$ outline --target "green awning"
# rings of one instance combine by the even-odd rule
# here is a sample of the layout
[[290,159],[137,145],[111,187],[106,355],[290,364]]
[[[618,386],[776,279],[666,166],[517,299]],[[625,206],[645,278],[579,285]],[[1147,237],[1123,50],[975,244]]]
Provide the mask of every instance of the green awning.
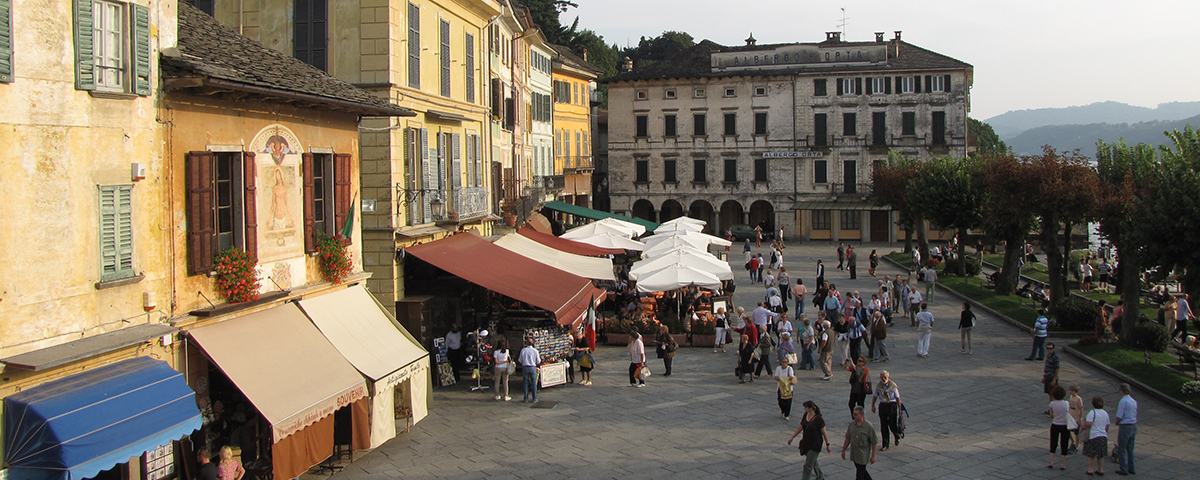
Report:
[[543,208],[595,220],[600,220],[606,218],[612,218],[645,226],[650,233],[656,230],[660,225],[657,223],[638,218],[634,218],[574,205],[559,201],[553,201],[545,203]]

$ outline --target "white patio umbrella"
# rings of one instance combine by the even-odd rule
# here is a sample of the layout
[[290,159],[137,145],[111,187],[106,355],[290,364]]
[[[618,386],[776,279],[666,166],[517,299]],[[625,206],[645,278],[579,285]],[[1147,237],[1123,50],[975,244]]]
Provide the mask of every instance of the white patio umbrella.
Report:
[[702,240],[708,244],[722,246],[731,246],[732,242],[723,238],[695,231],[676,231],[653,235],[642,240],[647,243],[648,246],[656,243],[662,240],[655,240],[672,236],[679,237],[683,237],[689,240],[695,239]]
[[677,222],[679,223],[663,224],[655,230],[654,234],[659,234],[680,231],[684,231],[701,232],[705,228],[701,225],[685,222]]
[[694,249],[706,255],[708,244],[706,240],[691,238],[677,237],[673,237],[659,241],[651,245],[644,247],[643,257],[654,257],[667,251],[677,247],[686,247]]
[[647,232],[647,228],[645,226],[635,223],[625,221],[609,217],[593,222],[597,224],[603,224],[630,231],[632,237],[637,237],[643,235]]
[[594,222],[570,230],[562,234],[561,238],[573,240],[579,240],[583,238],[599,235],[619,236],[627,239],[633,237],[633,232],[628,229],[621,228],[608,224]]
[[687,232],[677,232],[681,235],[658,234],[643,238],[641,241],[646,244],[646,249],[661,244],[666,244],[671,246],[688,245],[700,250],[706,250],[709,244],[708,240],[698,237],[683,235],[682,234]]
[[686,217],[679,217],[662,223],[662,225],[667,225],[679,223],[688,223],[703,226],[707,224],[706,221],[684,216]]
[[671,265],[683,265],[713,274],[720,280],[733,280],[733,274],[729,264],[718,259],[712,255],[684,248],[677,248],[668,253],[635,263],[634,268],[629,271],[630,277],[636,280],[645,274],[651,273]]
[[711,289],[717,289],[721,287],[721,282],[715,275],[685,265],[673,264],[653,272],[640,276],[637,282],[637,289],[642,292],[658,292],[674,290],[687,286],[698,286]]
[[572,240],[604,248],[618,248],[627,250],[640,251],[644,249],[645,245],[641,242],[636,241],[624,236],[608,235],[599,234],[588,237],[571,239]]

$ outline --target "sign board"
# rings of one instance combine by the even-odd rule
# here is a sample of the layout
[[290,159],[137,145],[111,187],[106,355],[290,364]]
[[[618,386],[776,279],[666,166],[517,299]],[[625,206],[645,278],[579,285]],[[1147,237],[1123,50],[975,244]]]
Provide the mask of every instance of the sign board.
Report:
[[762,158],[812,158],[823,157],[823,152],[817,151],[807,151],[803,152],[769,152],[763,153]]

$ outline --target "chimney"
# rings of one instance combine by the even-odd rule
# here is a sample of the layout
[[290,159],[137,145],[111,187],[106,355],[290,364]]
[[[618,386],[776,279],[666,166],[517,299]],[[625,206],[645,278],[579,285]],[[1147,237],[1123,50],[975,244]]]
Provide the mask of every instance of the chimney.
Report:
[[894,31],[895,35],[895,57],[900,57],[900,53],[901,31]]
[[896,41],[900,41],[901,39],[901,35],[902,31],[894,31]]
[[633,70],[633,62],[630,57],[626,56],[623,61],[621,69],[624,72],[629,72]]
[[582,58],[585,62],[588,61],[588,50],[585,46],[582,49]]
[[884,32],[875,32],[875,41],[878,43],[883,43],[884,39],[883,40]]
[[752,32],[749,37],[745,40],[746,45],[748,46],[752,46],[756,45],[756,39],[754,38]]
[[840,42],[840,38],[841,32],[835,31],[833,32],[826,32],[827,37],[826,41]]

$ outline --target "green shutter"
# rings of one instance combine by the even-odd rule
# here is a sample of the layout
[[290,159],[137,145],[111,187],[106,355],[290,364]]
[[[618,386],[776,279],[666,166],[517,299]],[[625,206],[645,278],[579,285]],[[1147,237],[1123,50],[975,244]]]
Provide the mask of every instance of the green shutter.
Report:
[[132,5],[131,20],[132,41],[134,48],[133,77],[134,93],[141,96],[149,96],[151,92],[151,66],[149,8],[143,5]]
[[0,82],[9,83],[13,81],[13,46],[11,22],[11,0],[0,0]]
[[92,0],[73,0],[74,8],[75,65],[75,87],[79,90],[96,90],[95,77],[93,31],[94,27],[93,18],[93,5]]
[[131,185],[100,186],[100,231],[101,281],[109,281],[133,276],[133,247]]

